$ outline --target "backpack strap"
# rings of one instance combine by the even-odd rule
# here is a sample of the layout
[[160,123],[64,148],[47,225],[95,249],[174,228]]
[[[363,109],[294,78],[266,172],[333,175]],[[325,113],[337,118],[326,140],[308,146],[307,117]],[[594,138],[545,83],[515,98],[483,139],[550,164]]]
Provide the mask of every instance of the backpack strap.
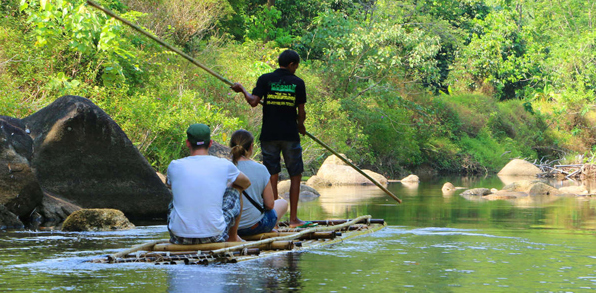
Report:
[[263,207],[260,205],[253,199],[248,195],[246,191],[243,191],[244,196],[248,199],[250,203],[258,209],[261,213],[262,215],[265,212],[264,207]]

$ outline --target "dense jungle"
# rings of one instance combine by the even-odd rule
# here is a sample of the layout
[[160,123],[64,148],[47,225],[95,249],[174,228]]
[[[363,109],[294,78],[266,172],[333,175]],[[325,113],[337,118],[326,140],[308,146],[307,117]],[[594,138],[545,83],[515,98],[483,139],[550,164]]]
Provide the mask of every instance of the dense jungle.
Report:
[[[596,61],[595,2],[582,0],[547,1],[477,0],[406,0],[400,1],[368,0],[99,0],[98,2],[170,43],[228,79],[252,89],[258,76],[276,69],[278,53],[288,48],[296,50],[302,59],[297,73],[307,84],[306,130],[348,157],[357,165],[394,177],[410,173],[488,173],[498,170],[513,158],[581,163],[593,162],[596,152],[596,118],[595,99]],[[258,135],[261,121],[261,108],[251,108],[241,95],[233,93],[226,84],[173,53],[79,0],[2,0],[0,6],[0,115],[24,118],[64,95],[76,95],[88,98],[107,112],[122,128],[156,170],[164,172],[171,160],[185,156],[184,131],[190,123],[210,124],[216,141],[226,145],[233,130],[244,128]],[[307,175],[314,173],[329,153],[305,136],[303,144]]]

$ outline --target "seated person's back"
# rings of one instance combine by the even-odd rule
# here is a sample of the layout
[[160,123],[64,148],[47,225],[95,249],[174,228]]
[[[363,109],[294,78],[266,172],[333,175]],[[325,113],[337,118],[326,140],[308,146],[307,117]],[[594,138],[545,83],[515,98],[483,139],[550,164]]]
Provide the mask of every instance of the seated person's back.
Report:
[[170,242],[177,244],[194,244],[227,241],[239,241],[237,234],[237,229],[241,211],[240,192],[250,186],[250,182],[246,176],[236,168],[236,166],[227,160],[208,155],[208,150],[211,144],[209,127],[203,124],[194,124],[188,128],[186,144],[190,152],[190,156],[178,160],[172,161],[168,167],[167,180],[173,194],[173,198],[168,219],[168,229],[170,233]]
[[168,178],[172,187],[173,199],[173,207],[170,217],[170,230],[179,236],[193,238],[201,238],[214,236],[220,234],[226,227],[222,209],[224,192],[236,179],[240,172],[232,163],[224,159],[211,156],[191,156],[173,161],[168,168]]

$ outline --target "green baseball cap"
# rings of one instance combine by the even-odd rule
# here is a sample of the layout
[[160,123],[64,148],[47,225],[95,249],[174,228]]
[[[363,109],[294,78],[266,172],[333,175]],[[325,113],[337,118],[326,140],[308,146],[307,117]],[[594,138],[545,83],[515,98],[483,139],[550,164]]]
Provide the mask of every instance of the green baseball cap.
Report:
[[203,124],[191,124],[187,130],[187,137],[191,144],[194,145],[200,145],[209,144],[210,140],[210,129],[207,125]]

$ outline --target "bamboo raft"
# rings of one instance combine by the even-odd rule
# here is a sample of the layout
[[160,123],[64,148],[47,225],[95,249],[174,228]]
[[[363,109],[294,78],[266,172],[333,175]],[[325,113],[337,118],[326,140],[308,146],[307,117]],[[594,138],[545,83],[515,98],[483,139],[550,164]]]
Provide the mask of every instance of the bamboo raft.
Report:
[[180,245],[169,243],[169,240],[158,240],[138,245],[114,254],[91,260],[90,262],[111,264],[139,262],[155,263],[157,265],[176,265],[180,264],[191,265],[207,265],[213,263],[233,263],[271,256],[290,251],[301,251],[339,243],[345,240],[380,230],[386,226],[385,220],[372,218],[368,215],[351,220],[334,220],[310,221],[319,225],[315,227],[298,229],[289,227],[280,222],[278,232],[263,233],[243,238],[246,242],[229,242],[189,245]]

